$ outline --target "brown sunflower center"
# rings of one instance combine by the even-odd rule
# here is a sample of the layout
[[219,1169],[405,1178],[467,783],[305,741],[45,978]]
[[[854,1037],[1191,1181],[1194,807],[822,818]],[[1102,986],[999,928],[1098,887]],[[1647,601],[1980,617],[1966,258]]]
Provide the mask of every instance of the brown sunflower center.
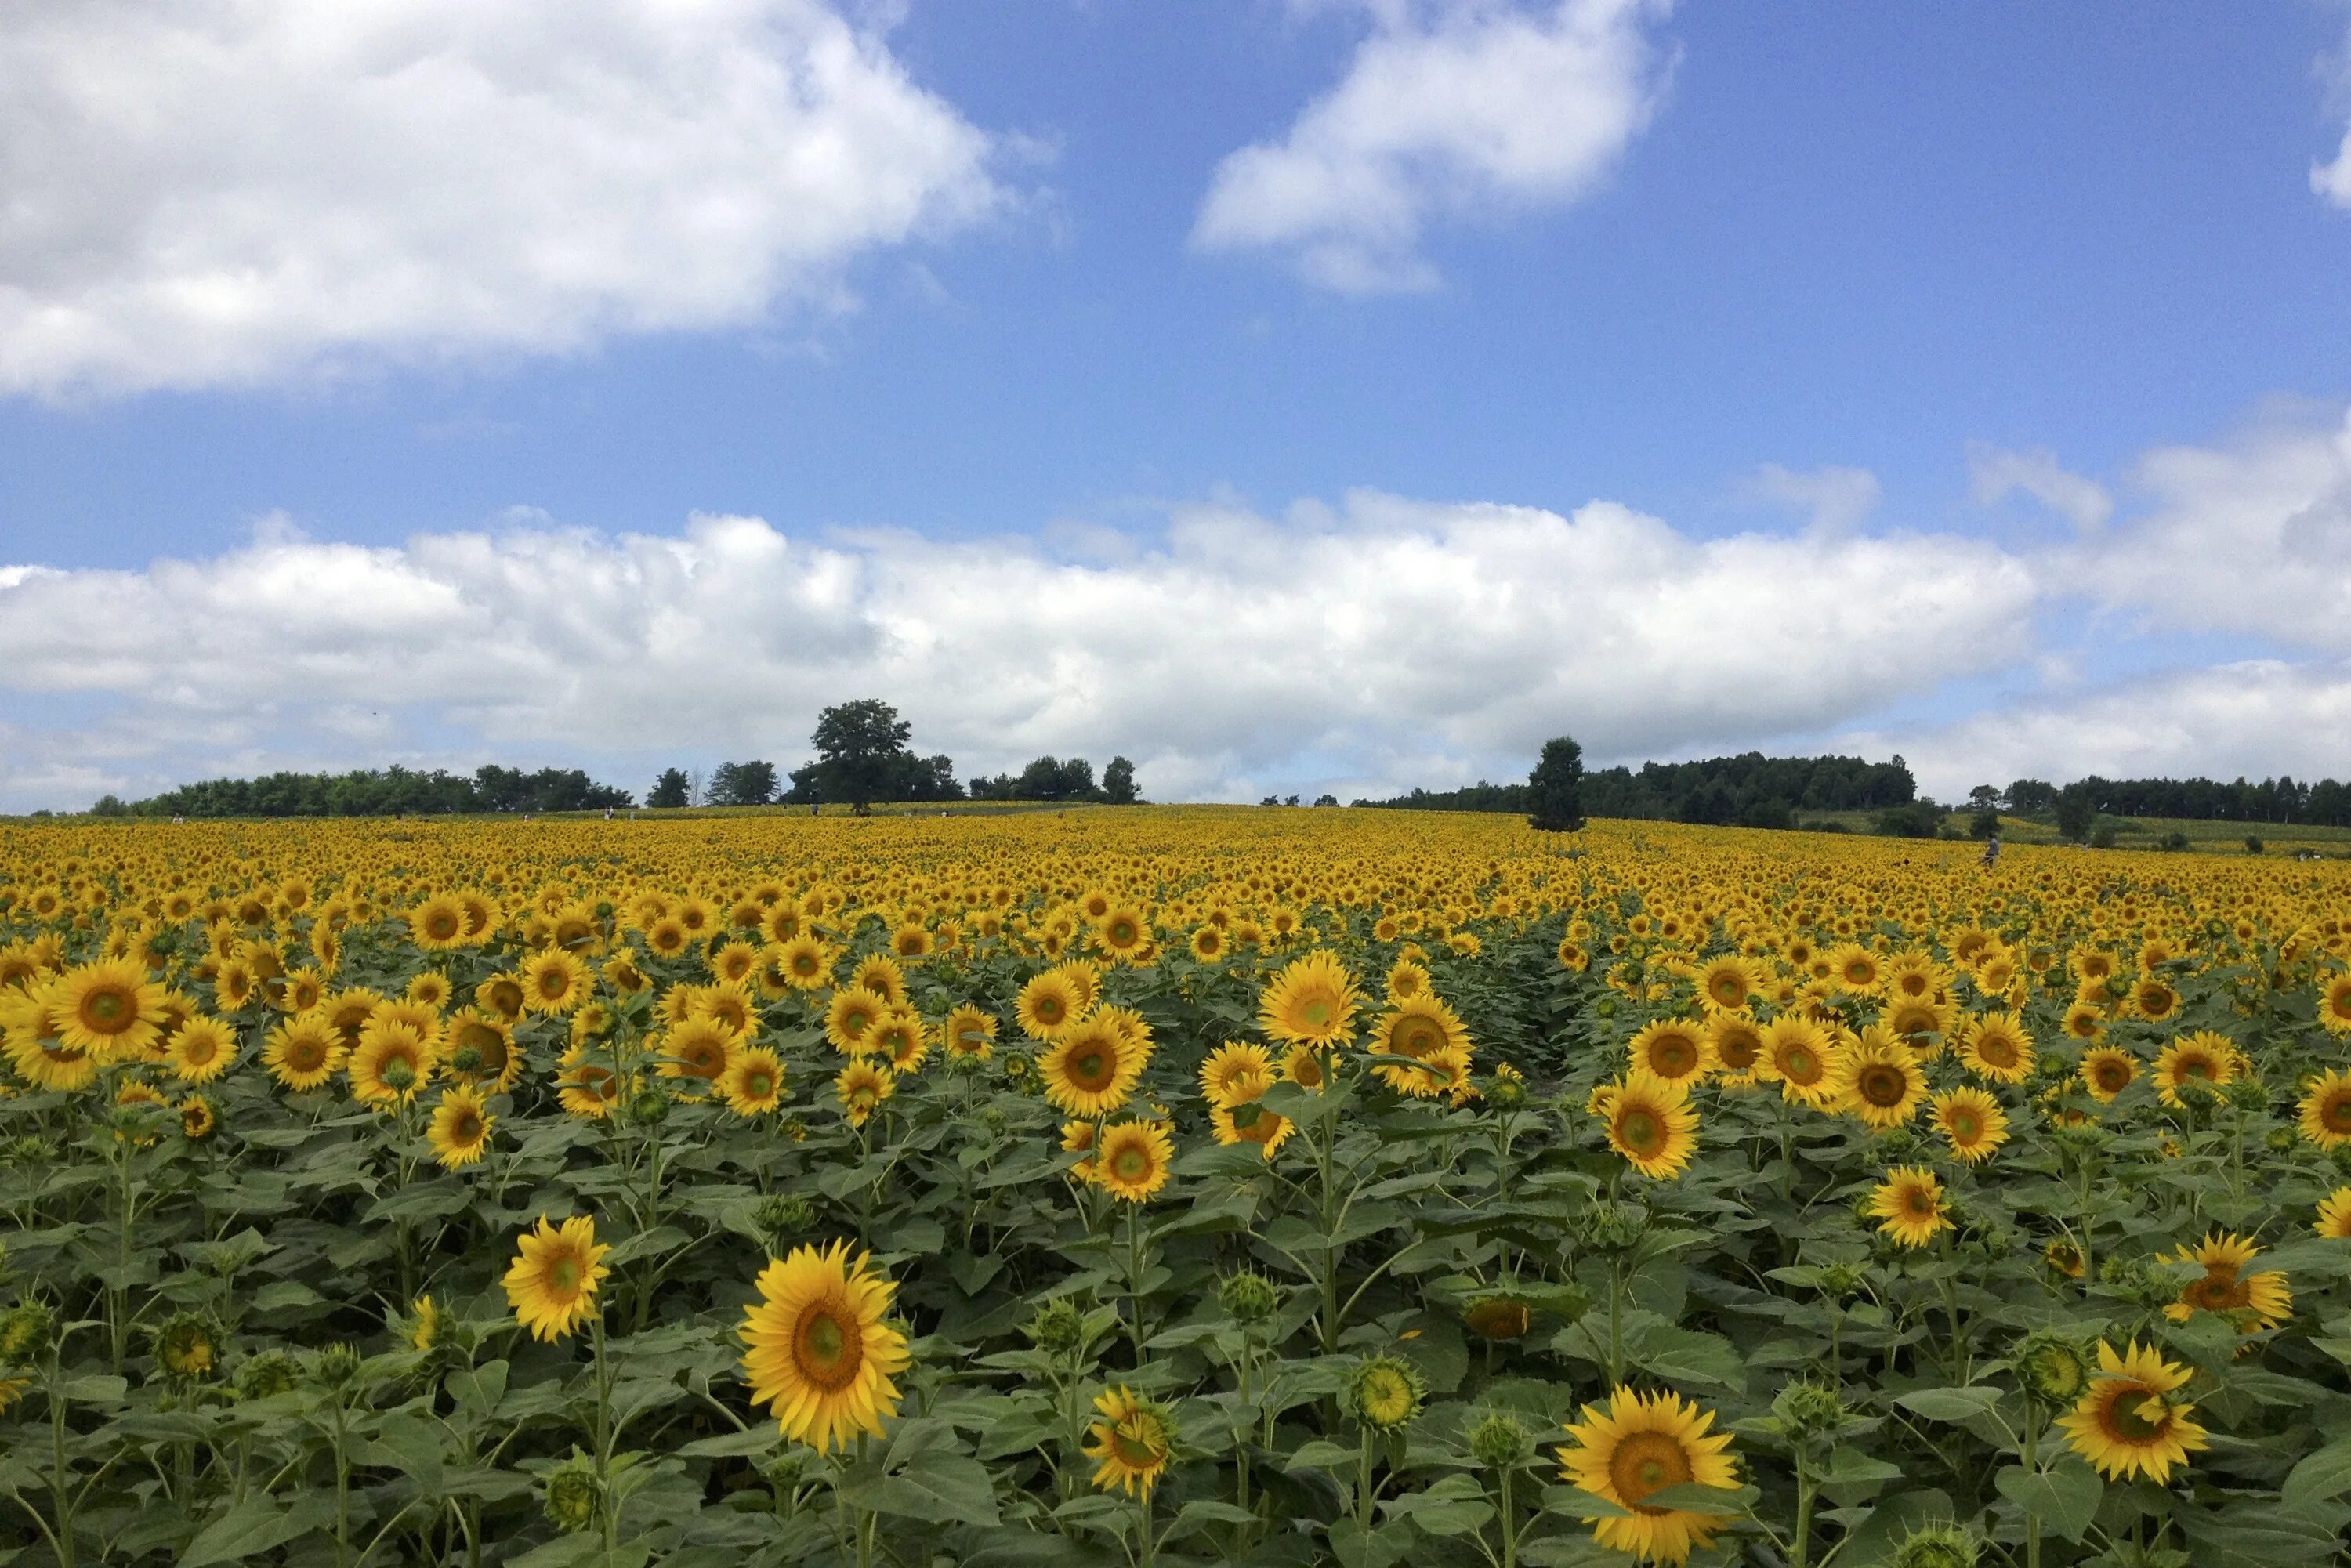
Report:
[[1870,1105],[1882,1109],[1889,1109],[1899,1105],[1907,1096],[1909,1085],[1907,1077],[1896,1068],[1886,1064],[1875,1064],[1864,1070],[1857,1082],[1857,1089],[1862,1098]]
[[1632,1106],[1621,1112],[1615,1124],[1619,1142],[1637,1154],[1646,1155],[1661,1147],[1665,1141],[1666,1132],[1662,1119],[1647,1106]]
[[795,1326],[792,1342],[795,1365],[803,1377],[825,1394],[835,1393],[848,1386],[855,1378],[863,1357],[862,1332],[840,1303],[820,1299],[803,1307]]
[[[1639,1432],[1622,1437],[1607,1461],[1612,1485],[1626,1505],[1640,1510],[1644,1499],[1664,1489],[1688,1482],[1694,1476],[1688,1455],[1678,1440],[1667,1433]],[[1663,1510],[1644,1510],[1654,1514]]]

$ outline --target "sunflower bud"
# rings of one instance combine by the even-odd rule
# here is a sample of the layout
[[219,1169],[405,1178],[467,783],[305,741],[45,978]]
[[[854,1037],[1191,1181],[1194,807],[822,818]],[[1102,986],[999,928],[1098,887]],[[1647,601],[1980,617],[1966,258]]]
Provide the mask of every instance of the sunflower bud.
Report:
[[1485,1092],[1489,1101],[1497,1110],[1510,1111],[1521,1107],[1527,1101],[1527,1091],[1524,1078],[1506,1067],[1498,1070]]
[[1260,1322],[1270,1317],[1280,1309],[1281,1299],[1280,1289],[1262,1276],[1250,1270],[1226,1277],[1218,1285],[1218,1301],[1223,1309],[1234,1322],[1246,1325]]
[[644,1127],[657,1126],[665,1119],[669,1106],[668,1098],[657,1090],[649,1088],[640,1092],[631,1100],[628,1109],[629,1118],[633,1124]]
[[1592,1250],[1614,1251],[1629,1249],[1638,1242],[1646,1227],[1646,1213],[1632,1205],[1598,1200],[1583,1210],[1575,1226],[1580,1239]]
[[1911,1157],[1918,1146],[1917,1135],[1907,1127],[1897,1126],[1877,1134],[1872,1152],[1891,1163],[1900,1163]]
[[1972,1532],[1957,1525],[1938,1524],[1912,1532],[1900,1543],[1892,1561],[1893,1568],[1977,1568],[1980,1548]]
[[47,1354],[55,1341],[55,1317],[50,1308],[42,1302],[26,1301],[0,1315],[0,1364],[30,1364]]
[[152,1333],[152,1349],[159,1368],[173,1382],[187,1383],[208,1378],[216,1369],[219,1357],[218,1335],[209,1318],[200,1312],[181,1312],[165,1322]]
[[763,1200],[755,1213],[755,1222],[780,1251],[781,1240],[809,1229],[817,1218],[814,1205],[805,1195],[796,1193],[775,1194]]
[[1055,1355],[1071,1354],[1081,1349],[1086,1338],[1083,1313],[1066,1297],[1054,1299],[1037,1310],[1023,1330],[1038,1348]]
[[1594,1013],[1601,1018],[1614,1018],[1617,1010],[1616,999],[1612,997],[1604,997],[1598,999],[1593,1005]]
[[2268,1108],[2269,1093],[2265,1084],[2250,1075],[2233,1081],[2223,1089],[2223,1095],[2230,1106],[2243,1113],[2257,1113]]
[[250,1356],[239,1366],[234,1382],[237,1396],[246,1400],[259,1400],[291,1391],[299,1382],[300,1368],[293,1358],[283,1351],[268,1350]]
[[2295,1133],[2292,1130],[2281,1127],[2273,1129],[2266,1136],[2265,1143],[2271,1153],[2286,1154],[2293,1152],[2297,1145],[2298,1140]]
[[1345,1407],[1364,1427],[1384,1435],[1399,1432],[1418,1415],[1426,1395],[1426,1382],[1416,1366],[1399,1357],[1383,1354],[1369,1358],[1357,1368],[1345,1391]]
[[1533,1437],[1516,1416],[1506,1411],[1490,1411],[1471,1425],[1466,1435],[1469,1453],[1481,1464],[1499,1471],[1523,1463],[1533,1455]]
[[545,1513],[549,1521],[564,1533],[580,1533],[594,1526],[601,1500],[601,1490],[592,1465],[586,1458],[575,1457],[549,1473],[545,1480]]
[[2027,1336],[2020,1345],[2013,1362],[2019,1376],[2031,1394],[2053,1405],[2067,1405],[2077,1398],[2088,1379],[2091,1366],[2078,1343],[2052,1330],[2039,1330]]
[[363,1365],[363,1356],[355,1345],[339,1342],[330,1343],[317,1353],[309,1365],[310,1375],[321,1386],[331,1391],[348,1387],[359,1378]]
[[1786,1436],[1801,1441],[1834,1432],[1844,1420],[1848,1410],[1838,1392],[1808,1379],[1791,1384],[1773,1400],[1772,1410]]
[[1865,1270],[1858,1265],[1846,1262],[1836,1262],[1825,1266],[1820,1270],[1819,1288],[1824,1294],[1840,1301],[1849,1299],[1858,1292],[1866,1278]]

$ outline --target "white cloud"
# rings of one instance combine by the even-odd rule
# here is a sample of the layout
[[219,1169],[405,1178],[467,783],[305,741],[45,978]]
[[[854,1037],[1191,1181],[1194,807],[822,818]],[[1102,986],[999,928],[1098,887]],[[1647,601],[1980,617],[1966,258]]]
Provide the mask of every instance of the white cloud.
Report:
[[1809,529],[1817,537],[1833,538],[1851,533],[1876,509],[1884,496],[1881,483],[1874,473],[1865,468],[1832,465],[1808,471],[1793,471],[1777,463],[1761,465],[1746,482],[1744,489],[1751,497],[1792,509],[1806,517]]
[[1497,0],[1439,0],[1417,9],[1396,0],[1372,5],[1376,24],[1335,89],[1306,108],[1281,140],[1238,149],[1220,163],[1195,225],[1194,245],[1208,250],[1273,248],[1288,252],[1310,282],[1350,293],[1433,287],[1437,274],[1418,251],[1425,226],[1436,216],[1474,216],[1577,200],[1610,171],[1657,108],[1671,64],[1645,33],[1645,24],[1666,9],[1663,0],[1551,0],[1531,11]]
[[1968,456],[1972,498],[1980,505],[1994,505],[2020,490],[2066,518],[2085,533],[2105,526],[2114,512],[2114,503],[2105,488],[2091,479],[2065,470],[2046,447],[2015,453],[1978,441],[1969,443]]
[[2326,163],[2314,163],[2310,172],[2310,182],[2313,191],[2337,206],[2351,208],[2351,132],[2347,132],[2335,160]]
[[2338,412],[2326,423],[2296,417],[2272,418],[2222,445],[2157,448],[2137,464],[2134,483],[2154,498],[2149,509],[2056,557],[2050,564],[2051,581],[2140,614],[2157,630],[2231,632],[2338,654],[2351,653],[2351,423]]
[[57,0],[13,9],[0,44],[0,391],[57,396],[241,383],[381,358],[426,360],[494,350],[578,350],[612,333],[758,323],[777,302],[838,298],[840,267],[861,250],[972,220],[996,202],[987,138],[910,79],[876,35],[854,28],[820,0],[200,0],[174,6]]
[[1850,724],[1895,698],[2008,662],[2027,635],[2032,585],[2022,565],[1987,546],[1934,535],[1824,541],[1752,534],[1701,542],[1615,503],[1592,502],[1571,516],[1498,505],[1432,505],[1359,493],[1273,520],[1230,507],[1193,507],[1170,518],[1165,547],[1123,560],[1081,565],[1019,538],[944,543],[892,532],[799,541],[753,517],[697,517],[678,535],[603,536],[539,525],[415,538],[395,549],[309,541],[279,529],[214,559],[0,577],[0,690],[16,692],[19,728],[0,768],[0,801],[57,805],[62,778],[142,793],[175,779],[273,767],[379,764],[393,757],[569,760],[754,754],[797,759],[819,706],[878,694],[903,707],[921,745],[991,773],[1042,752],[1132,756],[1158,797],[1254,797],[1263,779],[1383,779],[1400,784],[1430,754],[1513,770],[1545,736],[1572,728],[1595,755],[1655,754]]
[[2348,773],[2341,738],[2351,732],[2351,662],[2327,661],[2304,664],[2262,660],[2149,675],[2087,692],[1988,709],[1943,727],[1848,735],[1840,745],[1875,756],[1902,753],[1925,790],[1941,799],[1961,799],[1973,785],[2036,778],[2060,783],[2095,773],[2109,778],[2188,777],[2262,778],[2285,773],[2308,781]]

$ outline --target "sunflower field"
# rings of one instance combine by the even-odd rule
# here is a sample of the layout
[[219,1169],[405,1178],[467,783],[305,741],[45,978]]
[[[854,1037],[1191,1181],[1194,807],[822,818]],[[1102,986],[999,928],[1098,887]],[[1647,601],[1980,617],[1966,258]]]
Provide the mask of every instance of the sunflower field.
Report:
[[2276,1568],[2351,1557],[2351,867],[2017,847],[1988,871],[1970,846],[1609,823],[1562,837],[1498,816],[1200,808],[933,818],[15,825],[0,841],[0,1564],[1058,1565],[2083,1564]]

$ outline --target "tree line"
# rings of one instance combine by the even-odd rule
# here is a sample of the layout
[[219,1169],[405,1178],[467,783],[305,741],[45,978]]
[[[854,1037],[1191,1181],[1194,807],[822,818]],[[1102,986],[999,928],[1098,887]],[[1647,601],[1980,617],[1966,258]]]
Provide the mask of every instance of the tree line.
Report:
[[[705,778],[680,768],[664,768],[646,794],[649,809],[699,806],[841,805],[861,813],[878,801],[925,802],[967,800],[1138,803],[1134,765],[1123,756],[1112,758],[1098,779],[1085,758],[1039,757],[1019,771],[958,782],[951,758],[914,751],[910,727],[887,702],[868,698],[823,708],[810,741],[815,759],[785,774],[763,758],[723,763]],[[221,779],[189,784],[131,803],[109,793],[90,809],[97,815],[208,818],[371,816],[620,810],[637,804],[632,791],[593,781],[580,769],[541,768],[534,772],[487,764],[469,776],[443,769],[417,770],[397,765],[338,774],[279,772],[254,779]]]
[[[1799,812],[1865,810],[1902,813],[1919,803],[1915,780],[1902,757],[1879,764],[1851,757],[1771,758],[1750,752],[1689,762],[1645,764],[1636,770],[1623,766],[1583,772],[1578,760],[1580,810],[1590,816],[1771,828],[1793,828]],[[1533,813],[1532,779],[1525,784],[1480,783],[1447,792],[1419,789],[1388,800],[1357,800],[1355,804],[1390,808]]]
[[442,769],[416,770],[395,764],[381,769],[360,769],[337,774],[281,771],[253,779],[220,779],[188,784],[132,803],[108,794],[92,807],[93,814],[204,818],[373,816],[507,811],[581,810],[627,807],[634,802],[631,792],[592,781],[584,770],[545,768],[533,771],[485,764],[469,776]]
[[2070,824],[2086,824],[2097,816],[2128,819],[2147,817],[2271,824],[2351,826],[2351,787],[2332,778],[2304,785],[2285,775],[2252,783],[2241,776],[2230,784],[2204,778],[2113,779],[2093,775],[2062,787],[2040,780],[2018,779],[2004,789],[1980,784],[1969,796],[1976,810],[2005,810],[2020,816],[2054,815],[2066,837],[2082,836],[2067,830]]

